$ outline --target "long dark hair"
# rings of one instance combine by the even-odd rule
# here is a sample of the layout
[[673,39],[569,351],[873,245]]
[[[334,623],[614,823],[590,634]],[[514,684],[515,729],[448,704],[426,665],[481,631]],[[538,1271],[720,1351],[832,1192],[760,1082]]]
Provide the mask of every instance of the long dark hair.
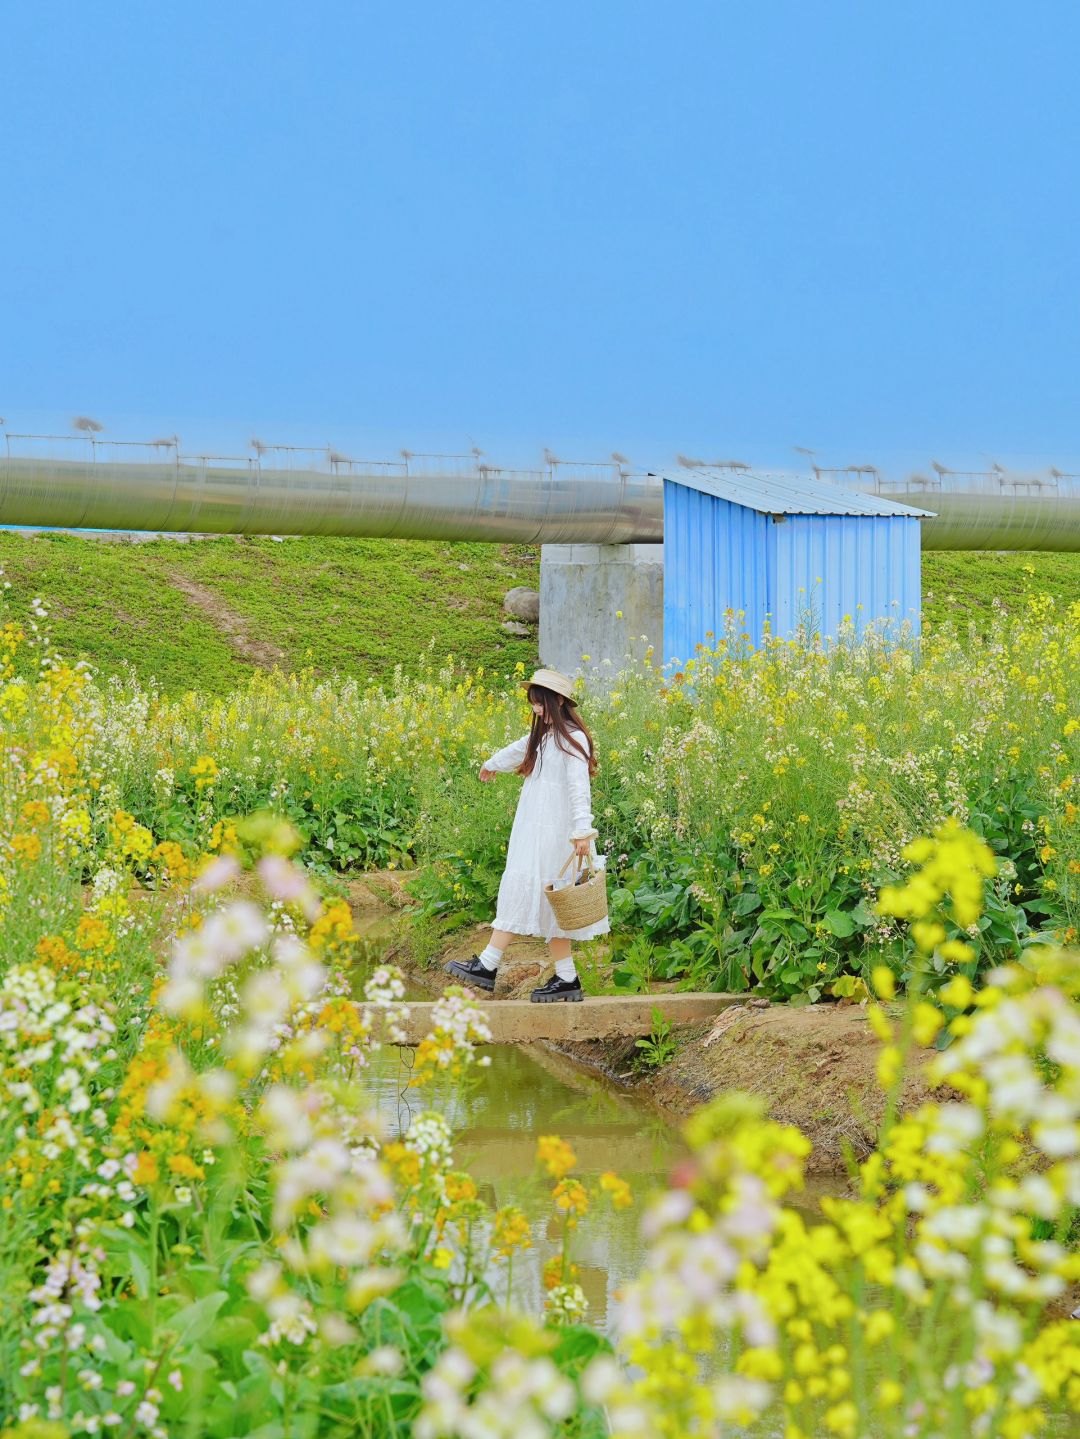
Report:
[[[542,764],[540,749],[543,738],[550,731],[554,736],[556,745],[566,753],[579,755],[587,761],[590,777],[597,773],[597,765],[592,738],[580,716],[575,701],[545,687],[531,685],[528,689],[529,703],[543,705],[541,714],[534,713],[525,757],[517,772],[525,776],[531,775],[538,763]],[[571,731],[583,732],[589,745],[587,750]]]

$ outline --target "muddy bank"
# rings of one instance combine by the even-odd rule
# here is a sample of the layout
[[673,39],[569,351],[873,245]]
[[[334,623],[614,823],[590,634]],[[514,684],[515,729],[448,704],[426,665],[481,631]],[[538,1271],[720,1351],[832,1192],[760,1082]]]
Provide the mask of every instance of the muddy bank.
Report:
[[[545,1040],[537,1046],[564,1056],[614,1082],[641,1101],[676,1118],[684,1117],[721,1090],[738,1089],[762,1096],[772,1119],[798,1126],[814,1143],[809,1172],[835,1171],[843,1165],[846,1145],[860,1158],[869,1152],[884,1107],[876,1081],[876,1066],[880,1045],[861,1006],[761,1007],[758,1001],[724,1011],[713,1023],[675,1031],[676,1053],[660,1069],[642,1070],[639,1050],[632,1039],[553,1043]],[[392,956],[417,986],[437,995],[449,980],[442,967],[450,958],[467,958],[484,946],[488,931],[483,925],[464,929],[449,937],[434,962],[422,963],[411,947],[407,922],[399,922]],[[540,941],[522,940],[513,944],[500,970],[495,997],[525,997],[548,973],[547,949]],[[352,884],[349,898],[360,921],[370,924],[374,916],[407,902],[400,874],[383,873]],[[932,1052],[923,1051],[904,1085],[903,1108],[915,1107],[930,1094],[923,1070]]]

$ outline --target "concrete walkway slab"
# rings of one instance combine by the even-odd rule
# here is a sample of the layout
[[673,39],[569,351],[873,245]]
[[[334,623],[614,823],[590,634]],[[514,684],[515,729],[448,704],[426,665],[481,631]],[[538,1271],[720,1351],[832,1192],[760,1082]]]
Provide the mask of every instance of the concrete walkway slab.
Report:
[[[493,1044],[527,1043],[538,1040],[583,1040],[646,1036],[653,1030],[655,1009],[675,1026],[706,1023],[726,1009],[747,1002],[743,995],[686,992],[657,995],[604,996],[587,999],[580,1003],[535,1004],[529,1000],[513,999],[479,1002],[491,1031]],[[407,1044],[416,1045],[432,1029],[434,1004],[427,1002],[410,1003],[409,1017],[404,1029]]]

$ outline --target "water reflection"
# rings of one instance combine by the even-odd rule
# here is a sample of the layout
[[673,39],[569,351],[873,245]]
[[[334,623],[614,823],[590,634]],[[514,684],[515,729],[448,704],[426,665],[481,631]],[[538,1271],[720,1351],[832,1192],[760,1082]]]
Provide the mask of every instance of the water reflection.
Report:
[[[569,1142],[578,1158],[577,1174],[587,1183],[610,1169],[628,1182],[635,1202],[630,1210],[613,1211],[606,1200],[589,1214],[573,1238],[572,1252],[593,1325],[611,1330],[617,1309],[617,1290],[640,1270],[644,1250],[639,1231],[644,1204],[686,1153],[676,1124],[637,1099],[615,1092],[605,1081],[538,1047],[491,1046],[489,1068],[476,1070],[467,1084],[436,1095],[409,1087],[412,1052],[390,1048],[379,1052],[368,1078],[383,1122],[391,1133],[401,1132],[414,1114],[430,1106],[442,1109],[455,1133],[455,1164],[476,1179],[481,1197],[492,1209],[513,1203],[531,1220],[533,1248],[514,1258],[514,1286],[519,1304],[537,1312],[543,1302],[542,1267],[562,1246],[561,1227],[550,1200],[551,1184],[536,1171],[536,1137],[556,1133]],[[842,1193],[845,1180],[837,1175],[817,1184],[801,1198],[800,1207],[816,1212],[819,1192]],[[386,957],[386,934],[364,933],[369,966]],[[501,1265],[490,1278],[501,1299],[505,1280]],[[413,989],[406,997],[425,1000],[431,996]]]
[[[520,1304],[531,1309],[542,1305],[541,1267],[561,1249],[561,1227],[550,1202],[550,1183],[538,1174],[535,1161],[537,1135],[557,1133],[571,1144],[580,1162],[576,1171],[586,1182],[611,1168],[629,1183],[635,1199],[634,1208],[615,1213],[606,1202],[589,1214],[574,1237],[573,1252],[594,1325],[610,1327],[616,1289],[639,1270],[642,1248],[638,1232],[642,1205],[684,1152],[679,1136],[668,1123],[557,1058],[514,1047],[491,1047],[491,1068],[479,1072],[479,1079],[452,1093],[444,1107],[456,1135],[455,1162],[477,1180],[482,1198],[493,1207],[517,1204],[531,1221],[533,1248],[515,1258],[514,1285]],[[409,1053],[387,1049],[378,1056],[369,1076],[379,1111],[388,1128],[396,1132],[431,1101],[423,1090],[408,1090]]]

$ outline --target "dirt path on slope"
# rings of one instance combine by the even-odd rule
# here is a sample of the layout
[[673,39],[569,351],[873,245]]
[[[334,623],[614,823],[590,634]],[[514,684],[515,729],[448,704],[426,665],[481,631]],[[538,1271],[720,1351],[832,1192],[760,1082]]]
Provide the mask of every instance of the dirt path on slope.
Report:
[[280,666],[285,659],[285,652],[270,642],[253,638],[244,619],[229,606],[220,595],[208,587],[175,570],[168,570],[165,574],[171,586],[184,594],[208,617],[242,659],[263,668],[270,669]]

